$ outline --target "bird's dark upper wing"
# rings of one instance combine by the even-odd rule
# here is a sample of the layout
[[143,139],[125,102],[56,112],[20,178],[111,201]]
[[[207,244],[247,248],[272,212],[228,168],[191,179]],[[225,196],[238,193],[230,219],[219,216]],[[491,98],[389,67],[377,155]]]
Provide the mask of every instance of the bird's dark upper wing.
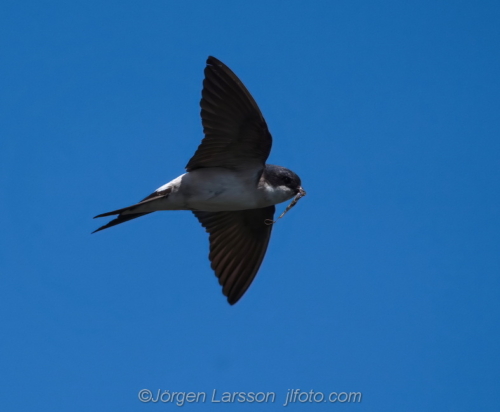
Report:
[[187,171],[208,167],[223,167],[233,169],[262,169],[269,155],[272,144],[272,138],[268,130],[267,125],[254,99],[240,80],[228,67],[214,57],[208,57],[203,84],[202,98],[200,102],[202,123],[205,136],[197,150],[186,166]]
[[211,266],[223,287],[223,294],[227,297],[230,304],[235,304],[243,295],[250,285],[257,273],[265,255],[271,234],[272,226],[265,223],[266,219],[274,219],[275,205],[263,208],[239,211],[217,212],[193,211],[195,215],[209,234],[210,249],[209,258],[211,262]]

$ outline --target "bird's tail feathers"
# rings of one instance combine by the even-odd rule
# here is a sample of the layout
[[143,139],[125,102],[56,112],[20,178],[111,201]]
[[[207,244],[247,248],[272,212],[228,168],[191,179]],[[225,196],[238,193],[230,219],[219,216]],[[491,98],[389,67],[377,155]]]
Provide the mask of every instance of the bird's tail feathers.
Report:
[[[105,225],[100,227],[91,233],[95,233],[97,232],[108,228],[128,221],[139,217],[140,217],[153,212],[146,212],[144,213],[128,214],[124,215],[120,215]],[[101,217],[108,216],[112,214],[116,214],[117,213],[110,212],[105,214],[103,214],[95,217]]]
[[102,230],[125,222],[142,216],[147,214],[152,213],[152,211],[132,213],[137,208],[141,209],[144,205],[162,198],[168,197],[171,190],[169,187],[168,189],[162,192],[155,192],[145,198],[140,202],[134,205],[120,209],[98,215],[93,218],[105,217],[115,215],[120,215],[105,225],[92,232],[93,233],[97,232]]

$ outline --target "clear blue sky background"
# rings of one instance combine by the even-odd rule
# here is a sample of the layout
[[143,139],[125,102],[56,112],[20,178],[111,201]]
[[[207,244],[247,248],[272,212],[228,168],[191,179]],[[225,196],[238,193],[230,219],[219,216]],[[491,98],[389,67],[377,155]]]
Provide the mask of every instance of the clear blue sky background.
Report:
[[[223,406],[210,403],[185,405],[186,410],[281,410],[287,389],[363,393],[361,404],[291,405],[291,410],[416,411],[500,411],[500,279],[500,5],[493,1],[311,1],[3,1],[0,7],[0,227],[0,408],[4,411],[127,411],[176,410],[176,405],[144,404],[137,399],[139,389],[182,391],[275,391],[276,403]],[[241,77],[261,107],[275,140],[269,162],[286,166],[299,173],[309,195],[275,226],[268,253],[255,283],[235,307],[227,305],[209,265],[207,235],[190,212],[160,212],[90,236],[103,221],[91,220],[94,215],[132,204],[180,173],[202,139],[199,103],[205,60],[211,54],[222,60]]]

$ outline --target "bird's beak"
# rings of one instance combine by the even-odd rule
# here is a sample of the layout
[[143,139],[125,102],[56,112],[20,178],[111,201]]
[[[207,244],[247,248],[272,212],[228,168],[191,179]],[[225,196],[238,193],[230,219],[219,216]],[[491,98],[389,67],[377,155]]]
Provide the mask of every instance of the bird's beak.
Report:
[[300,195],[302,197],[306,195],[306,191],[301,187],[299,187],[298,192]]

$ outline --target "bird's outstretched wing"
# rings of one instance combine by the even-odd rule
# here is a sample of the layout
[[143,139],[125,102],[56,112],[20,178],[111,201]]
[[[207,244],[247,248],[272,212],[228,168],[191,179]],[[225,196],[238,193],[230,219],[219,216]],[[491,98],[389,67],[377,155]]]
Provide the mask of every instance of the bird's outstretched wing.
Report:
[[223,294],[227,297],[230,304],[234,304],[241,298],[252,282],[258,271],[265,255],[271,234],[272,226],[265,223],[266,219],[273,219],[275,211],[275,205],[263,208],[239,211],[217,212],[193,211],[195,215],[209,234],[210,249],[209,258],[211,262],[211,266],[223,287]]
[[243,84],[233,72],[225,65],[215,58],[210,56],[207,60],[203,85],[202,98],[200,103],[203,128],[205,136],[197,150],[186,166],[187,171],[209,167],[223,167],[236,170],[262,170],[269,155],[272,144],[272,138],[265,121],[256,102]]

